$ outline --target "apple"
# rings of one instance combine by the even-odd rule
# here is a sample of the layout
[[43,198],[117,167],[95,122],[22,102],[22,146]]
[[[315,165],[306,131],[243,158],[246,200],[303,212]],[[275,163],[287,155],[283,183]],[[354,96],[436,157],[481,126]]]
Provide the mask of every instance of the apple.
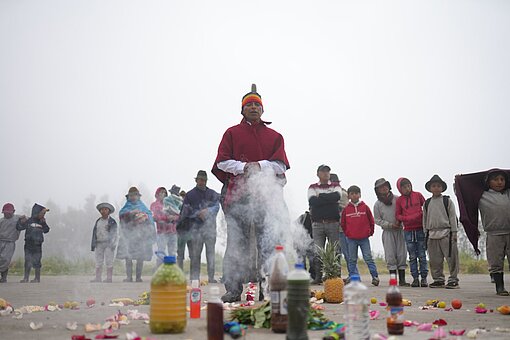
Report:
[[451,301],[451,306],[455,309],[460,309],[462,306],[462,301],[458,299],[455,299]]
[[95,299],[91,298],[89,298],[86,302],[87,307],[90,307],[94,306],[96,302]]

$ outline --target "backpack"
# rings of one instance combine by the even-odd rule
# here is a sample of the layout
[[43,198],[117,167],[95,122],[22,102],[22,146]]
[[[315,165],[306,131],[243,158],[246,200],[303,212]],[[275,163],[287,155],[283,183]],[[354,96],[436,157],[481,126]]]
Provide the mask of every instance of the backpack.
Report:
[[[448,219],[449,219],[449,211],[448,206],[449,208],[449,202],[450,196],[444,195],[443,196],[443,202]],[[428,207],[432,198],[429,198],[425,201],[424,206],[424,210],[426,214]],[[456,215],[457,223],[458,226],[458,219]]]

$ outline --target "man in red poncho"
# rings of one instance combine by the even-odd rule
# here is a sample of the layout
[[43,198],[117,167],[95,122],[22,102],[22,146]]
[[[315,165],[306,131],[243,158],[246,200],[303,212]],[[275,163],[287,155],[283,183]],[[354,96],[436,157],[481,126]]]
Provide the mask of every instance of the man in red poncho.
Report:
[[268,259],[274,250],[274,246],[283,240],[283,232],[288,226],[288,212],[283,199],[283,187],[286,183],[285,171],[290,168],[284,148],[284,139],[280,134],[267,126],[270,122],[263,121],[261,117],[264,111],[261,97],[256,91],[256,87],[252,84],[252,90],[242,98],[242,122],[229,128],[224,134],[218,149],[218,154],[211,172],[223,183],[222,194],[222,206],[227,220],[227,245],[223,265],[226,294],[221,298],[225,302],[241,301],[244,280],[254,273],[248,273],[251,261],[249,253],[250,245],[250,229],[254,228],[257,241],[257,261],[260,268],[267,273]]

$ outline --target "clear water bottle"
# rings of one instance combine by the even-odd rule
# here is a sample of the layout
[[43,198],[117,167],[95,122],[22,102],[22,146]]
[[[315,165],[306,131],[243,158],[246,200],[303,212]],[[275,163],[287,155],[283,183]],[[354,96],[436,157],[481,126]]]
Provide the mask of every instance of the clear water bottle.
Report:
[[345,313],[344,317],[346,324],[346,340],[355,340],[360,339],[365,340],[370,340],[369,323],[369,312],[368,308],[369,302],[367,287],[361,283],[359,275],[352,275],[350,283],[344,287]]

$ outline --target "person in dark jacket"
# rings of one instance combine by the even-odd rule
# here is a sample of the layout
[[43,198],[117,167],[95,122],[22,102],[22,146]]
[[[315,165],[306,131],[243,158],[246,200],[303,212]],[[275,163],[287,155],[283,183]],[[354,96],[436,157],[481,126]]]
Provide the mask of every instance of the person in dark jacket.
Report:
[[112,281],[113,269],[114,253],[117,241],[117,222],[110,216],[115,210],[111,204],[107,203],[99,203],[96,207],[102,216],[98,219],[97,219],[94,226],[92,235],[91,250],[95,251],[96,269],[96,277],[90,282],[102,282],[101,278],[102,274],[103,264],[106,263],[107,277],[104,282],[111,283]]
[[215,271],[215,254],[216,232],[216,217],[219,210],[219,194],[207,187],[207,173],[203,170],[199,170],[195,179],[197,186],[186,194],[181,212],[181,218],[189,220],[192,244],[190,257],[191,257],[190,280],[199,280],[200,274],[200,263],[202,250],[205,243],[207,264],[208,280],[211,284],[217,282],[214,277]]
[[48,233],[50,229],[45,220],[45,214],[50,210],[36,203],[32,208],[31,217],[27,219],[26,216],[22,216],[18,221],[16,227],[17,230],[25,230],[25,240],[24,251],[25,255],[24,278],[19,282],[24,283],[29,282],[30,271],[32,267],[35,269],[35,275],[34,279],[30,281],[32,283],[39,283],[40,281],[41,262],[42,254],[42,243],[44,242],[44,238],[43,234]]
[[[301,258],[306,270],[306,260],[308,257],[309,267],[309,272],[312,279],[315,279],[315,271],[314,260],[315,248],[313,240],[312,225],[311,216],[309,211],[305,211],[302,215],[300,215],[297,221],[296,221],[298,225],[302,226],[307,233],[310,239],[304,237],[305,240],[299,240],[295,245],[296,251],[298,255],[298,260]],[[300,244],[304,242],[304,245]]]

